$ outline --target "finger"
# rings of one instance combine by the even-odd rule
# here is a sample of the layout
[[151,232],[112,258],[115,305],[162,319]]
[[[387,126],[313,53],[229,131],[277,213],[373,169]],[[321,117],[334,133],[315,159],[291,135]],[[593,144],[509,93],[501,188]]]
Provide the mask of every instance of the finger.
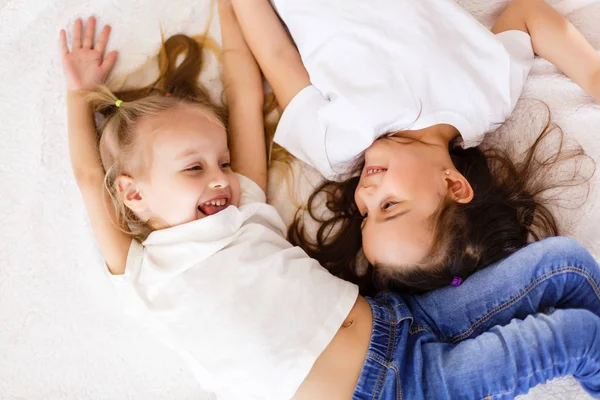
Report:
[[66,35],[66,31],[63,29],[61,29],[60,34],[60,47],[61,55],[64,56],[68,54],[69,52],[69,48],[67,42]]
[[110,35],[111,29],[110,25],[105,25],[97,41],[94,46],[94,50],[98,51],[101,55],[103,55]]
[[86,25],[85,34],[83,42],[82,47],[87,49],[91,49],[92,47],[95,34],[95,30],[96,20],[94,17],[89,17]]
[[103,71],[105,76],[107,76],[115,65],[118,54],[118,52],[116,51],[111,51],[104,59],[101,65],[100,66]]
[[74,50],[80,48],[81,48],[81,40],[82,22],[79,18],[75,21],[73,30],[72,49]]

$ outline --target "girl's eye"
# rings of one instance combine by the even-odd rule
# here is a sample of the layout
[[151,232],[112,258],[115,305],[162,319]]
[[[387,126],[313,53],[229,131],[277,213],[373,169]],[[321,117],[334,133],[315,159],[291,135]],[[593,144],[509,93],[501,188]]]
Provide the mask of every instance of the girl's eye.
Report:
[[229,168],[230,168],[231,165],[230,162],[225,162],[227,163],[222,163],[220,166],[220,168],[224,169]]
[[187,169],[185,170],[187,171],[201,171],[202,169],[203,168],[199,165],[196,165],[191,167]]
[[386,210],[390,208],[397,203],[395,202],[385,202],[382,206],[382,210]]

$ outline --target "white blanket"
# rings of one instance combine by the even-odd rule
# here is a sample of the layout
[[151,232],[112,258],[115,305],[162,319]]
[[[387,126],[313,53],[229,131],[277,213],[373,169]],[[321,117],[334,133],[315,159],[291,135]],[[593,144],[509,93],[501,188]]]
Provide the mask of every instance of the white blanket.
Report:
[[[0,125],[0,304],[0,399],[209,399],[176,357],[149,337],[124,315],[105,274],[100,254],[92,236],[86,214],[70,169],[66,131],[65,94],[57,43],[59,28],[70,28],[76,16],[97,15],[100,24],[111,23],[114,28],[110,47],[121,51],[116,74],[121,75],[143,64],[158,49],[161,25],[167,36],[180,32],[195,34],[204,31],[212,1],[136,0],[0,0],[0,105],[3,115]],[[537,60],[524,96],[546,100],[567,134],[579,140],[596,160],[600,162],[600,146],[594,139],[600,136],[600,108],[576,86],[543,60]],[[596,254],[600,256],[600,240],[597,236],[600,214],[598,194],[593,191],[585,207],[561,216],[563,222],[572,222],[572,233]],[[565,0],[555,4],[600,50],[600,0]],[[562,379],[532,390],[527,399],[579,399],[587,397],[572,379]],[[507,3],[502,0],[460,0],[462,4],[488,27]],[[505,133],[514,139],[531,124],[527,104],[522,103]],[[292,211],[284,189],[273,187],[274,200],[288,220]],[[218,94],[221,88],[217,65],[213,62],[205,78]],[[308,183],[303,179],[296,189],[306,193],[310,191]],[[218,24],[213,24],[211,31],[218,38]],[[592,182],[594,187],[600,178],[599,173]]]

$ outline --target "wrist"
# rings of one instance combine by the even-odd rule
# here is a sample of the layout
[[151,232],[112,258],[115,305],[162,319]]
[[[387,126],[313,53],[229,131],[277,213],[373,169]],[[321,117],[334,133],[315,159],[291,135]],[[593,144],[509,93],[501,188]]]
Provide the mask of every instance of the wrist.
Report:
[[66,92],[67,94],[67,98],[72,99],[82,99],[85,97],[84,92],[83,90],[77,89],[73,89],[67,88]]
[[87,114],[92,113],[91,107],[85,96],[85,91],[68,90],[67,93],[66,100],[67,110],[69,114],[79,114],[83,113]]

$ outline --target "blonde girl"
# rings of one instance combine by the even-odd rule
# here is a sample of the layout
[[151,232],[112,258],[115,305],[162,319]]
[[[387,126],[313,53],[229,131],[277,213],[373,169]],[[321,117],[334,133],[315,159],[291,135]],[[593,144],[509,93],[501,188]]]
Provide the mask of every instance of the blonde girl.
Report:
[[[219,2],[223,41],[223,69],[228,108],[228,120],[208,99],[197,83],[201,52],[196,41],[178,35],[164,42],[162,76],[149,88],[117,95],[105,88],[98,89],[115,63],[116,53],[103,57],[110,30],[107,26],[94,43],[94,18],[90,18],[82,38],[82,22],[76,21],[70,50],[67,45],[65,31],[61,32],[64,68],[67,79],[69,136],[72,165],[97,240],[113,279],[127,291],[126,306],[134,315],[155,327],[154,333],[178,353],[204,388],[215,392],[219,399],[285,399],[310,400],[420,398],[482,398],[489,395],[505,396],[525,392],[529,387],[555,376],[573,373],[591,394],[600,396],[600,340],[600,307],[570,295],[594,289],[575,273],[573,281],[564,283],[565,303],[581,309],[558,310],[549,316],[538,314],[511,321],[498,329],[482,323],[477,325],[485,331],[455,345],[438,339],[429,329],[412,329],[427,324],[420,314],[412,315],[399,295],[378,299],[359,297],[357,287],[332,275],[285,239],[285,226],[274,208],[265,203],[266,163],[262,108],[263,95],[259,69],[244,41],[229,2]],[[570,253],[580,261],[581,270],[597,271],[597,266],[586,252],[573,246]],[[87,98],[105,115],[98,142],[93,117]],[[442,326],[449,320],[464,320],[449,314],[438,319]],[[524,295],[522,304],[543,306]],[[186,55],[180,64],[176,63],[178,52]],[[500,367],[507,379],[497,380]],[[536,342],[536,349],[525,346]]]

